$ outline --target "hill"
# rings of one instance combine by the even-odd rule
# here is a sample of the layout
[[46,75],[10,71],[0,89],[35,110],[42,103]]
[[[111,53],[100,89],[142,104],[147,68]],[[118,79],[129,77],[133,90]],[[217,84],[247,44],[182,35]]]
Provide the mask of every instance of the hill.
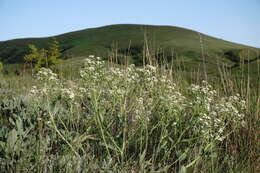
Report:
[[39,47],[45,48],[53,38],[57,39],[60,43],[63,56],[65,58],[84,56],[92,54],[99,56],[108,57],[113,52],[117,52],[120,62],[120,55],[127,54],[131,62],[136,64],[141,63],[144,47],[148,54],[158,59],[162,58],[169,60],[174,60],[185,65],[185,68],[198,67],[204,61],[207,65],[208,69],[214,69],[212,67],[219,63],[223,63],[230,67],[235,67],[240,62],[239,53],[242,50],[250,50],[251,57],[245,57],[258,61],[257,52],[259,49],[226,41],[221,39],[216,38],[191,30],[183,28],[170,26],[156,26],[146,25],[120,24],[82,30],[63,34],[51,37],[41,38],[32,38],[18,39],[0,42],[0,60],[7,64],[18,63],[22,63],[24,54],[26,54],[28,50],[28,44],[34,44]]

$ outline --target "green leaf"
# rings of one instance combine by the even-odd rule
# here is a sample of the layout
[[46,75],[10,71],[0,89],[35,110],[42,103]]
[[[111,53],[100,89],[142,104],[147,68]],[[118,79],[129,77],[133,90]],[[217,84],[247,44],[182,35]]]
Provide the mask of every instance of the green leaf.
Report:
[[186,160],[187,154],[185,151],[178,159],[180,160],[178,161],[183,161],[185,158]]
[[10,131],[7,138],[7,146],[10,148],[8,149],[13,149],[17,140],[17,131],[14,129]]
[[15,122],[14,121],[11,117],[9,117],[9,121],[11,124],[15,126]]
[[18,132],[19,135],[23,135],[23,122],[20,117],[17,117],[16,124]]
[[184,166],[183,165],[179,171],[179,173],[186,173],[187,171],[186,167]]
[[1,141],[0,142],[0,149],[2,150],[6,148],[6,143]]

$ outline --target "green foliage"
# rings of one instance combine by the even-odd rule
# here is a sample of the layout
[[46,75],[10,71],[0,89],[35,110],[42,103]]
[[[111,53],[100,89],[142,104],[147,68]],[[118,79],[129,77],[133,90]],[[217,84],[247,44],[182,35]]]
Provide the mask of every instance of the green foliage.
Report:
[[[36,75],[35,87],[31,82],[30,87],[22,98],[18,97],[6,99],[0,99],[0,169],[9,172],[17,172],[21,170],[29,172],[100,172],[100,168],[105,172],[254,172],[256,160],[257,142],[257,127],[259,94],[253,93],[253,97],[244,98],[247,94],[245,87],[241,87],[243,95],[236,94],[240,89],[233,88],[224,95],[221,91],[231,87],[220,88],[220,82],[215,82],[219,85],[210,85],[207,81],[192,86],[185,80],[183,74],[178,78],[179,72],[147,65],[142,68],[132,65],[123,67],[114,65],[110,66],[100,59],[92,56],[80,62],[78,67],[82,66],[79,77],[73,80],[67,80],[54,73],[49,69],[43,67]],[[226,76],[225,80],[229,80]]]
[[242,49],[239,53],[239,55],[240,59],[247,60],[253,59],[258,57],[259,56],[259,52],[253,50],[247,49]]
[[4,67],[2,62],[0,60],[0,72],[4,71],[3,70],[3,66]]
[[227,59],[228,58],[230,61],[235,62],[240,62],[240,58],[239,53],[242,51],[239,49],[230,49],[224,52],[224,57],[225,55]]
[[49,48],[47,52],[48,62],[48,63],[50,66],[55,65],[61,63],[61,61],[60,56],[61,58],[60,47],[59,42],[55,39],[50,43]]
[[[157,47],[163,50],[172,49],[180,58],[180,55],[185,54],[189,62],[184,62],[184,65],[190,66],[189,61],[194,67],[201,68],[201,56],[201,46],[199,37],[197,32],[183,28],[176,27],[160,26],[136,25],[111,25],[108,26],[78,31],[55,36],[60,43],[60,49],[61,47],[63,57],[69,54],[72,54],[76,57],[83,56],[87,56],[90,54],[94,54],[100,56],[107,57],[108,50],[114,41],[118,43],[117,49],[126,50],[127,54],[129,47],[133,54],[131,62],[142,66],[143,59],[142,59],[144,43],[145,43],[144,37],[145,33],[150,51],[156,51]],[[54,37],[47,37],[49,38],[31,39],[20,39],[3,42],[0,45],[0,56],[5,63],[21,63],[22,61],[20,58],[24,56],[28,48],[28,44],[33,44],[37,47],[46,48]],[[216,53],[223,52],[222,50],[235,49],[256,49],[250,47],[228,42],[201,34],[205,51],[209,55],[207,58],[207,65],[210,66],[207,70],[217,69],[217,67],[211,64],[217,64]],[[224,58],[220,59],[219,63],[225,62],[231,63]],[[191,51],[195,53],[184,54],[188,51]],[[135,52],[134,48],[138,48],[136,54]],[[124,60],[118,60],[118,62],[124,62]],[[125,57],[121,56],[117,59]],[[155,53],[149,52],[153,55]],[[170,50],[170,56],[172,51]]]
[[29,54],[27,54],[24,56],[24,60],[25,62],[30,64],[32,68],[36,66],[34,65],[36,65],[38,61],[40,56],[40,52],[36,46],[34,45],[30,45],[32,44],[28,45],[29,49]]
[[34,45],[29,45],[29,54],[27,54],[24,56],[24,60],[25,62],[30,64],[31,66],[31,68],[35,68],[37,70],[41,68],[42,67],[52,68],[54,66],[62,62],[61,61],[60,57],[61,55],[59,48],[59,43],[57,40],[53,40],[52,44],[51,42],[49,48],[50,49],[39,49]]

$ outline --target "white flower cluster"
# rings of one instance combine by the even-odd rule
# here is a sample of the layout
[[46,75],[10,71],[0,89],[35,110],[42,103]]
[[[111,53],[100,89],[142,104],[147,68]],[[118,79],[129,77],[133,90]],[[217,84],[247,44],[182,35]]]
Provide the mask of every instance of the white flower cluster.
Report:
[[245,109],[245,101],[241,99],[239,95],[227,97],[218,97],[216,91],[211,88],[214,88],[205,81],[203,81],[203,86],[196,85],[192,85],[189,89],[193,95],[193,101],[189,104],[194,107],[200,115],[199,120],[201,124],[200,128],[204,134],[205,137],[222,141],[226,137],[225,130],[229,124],[233,122],[233,125],[242,125],[244,117],[243,113]]
[[84,60],[84,68],[80,70],[80,75],[84,80],[84,78],[87,79],[91,78],[91,80],[97,80],[101,77],[102,77],[103,70],[105,63],[106,62],[102,61],[100,57],[95,58],[95,56],[94,55],[90,55],[87,59]]
[[174,82],[173,82],[166,77],[168,76],[164,76],[164,75],[160,77],[159,82],[159,86],[163,88],[160,89],[164,91],[160,96],[161,99],[166,106],[167,104],[169,108],[173,108],[174,106],[174,111],[178,111],[182,110],[187,106],[186,101],[186,97],[180,93]]
[[54,82],[58,83],[59,81],[57,77],[58,77],[57,74],[53,73],[52,70],[51,70],[47,68],[41,68],[37,74],[36,75],[36,79],[40,81],[49,82],[47,81]]
[[75,94],[72,90],[71,88],[62,88],[61,91],[61,93],[63,97],[64,98],[72,100],[74,100],[75,96]]
[[136,104],[134,108],[134,115],[132,116],[132,120],[136,121],[137,120],[142,119],[146,119],[148,121],[150,120],[151,110],[153,103],[153,99],[151,98],[144,100],[143,97],[141,97],[136,100]]
[[29,92],[29,96],[39,99],[42,97],[40,96],[47,96],[50,98],[56,98],[57,96],[61,96],[62,99],[70,100],[73,101],[75,97],[75,94],[72,88],[66,88],[64,84],[58,79],[58,75],[54,73],[53,73],[51,69],[43,68],[41,68],[36,75],[36,79],[40,82],[38,87],[33,85]]
[[39,91],[37,87],[38,86],[32,86],[32,87],[29,92],[29,94],[30,96],[37,95]]
[[[185,116],[184,111],[191,108],[192,114],[198,116],[196,121],[199,123],[196,130],[208,140],[217,140],[222,141],[227,136],[228,126],[236,124],[238,128],[243,122],[246,105],[244,100],[238,95],[227,97],[219,97],[213,87],[205,81],[200,85],[192,85],[188,88],[188,92],[182,92],[169,76],[159,72],[159,68],[149,65],[142,68],[138,68],[133,65],[124,68],[114,67],[107,67],[105,63],[101,58],[90,55],[84,62],[84,66],[80,71],[80,79],[76,82],[70,81],[70,85],[60,81],[52,71],[44,68],[35,76],[46,84],[38,88],[35,86],[30,90],[30,95],[47,95],[51,97],[58,95],[61,99],[69,101],[75,105],[81,105],[81,101],[85,99],[89,102],[94,96],[99,105],[106,110],[112,109],[119,110],[126,109],[128,115],[130,115],[132,120],[136,121],[141,119],[145,119],[149,121],[153,113],[154,108],[162,113],[167,112],[167,115],[174,117]],[[177,121],[173,123],[179,123]]]
[[[164,75],[157,76],[158,69],[155,66],[147,65],[143,68],[137,68],[133,64],[125,68],[113,67],[105,67],[104,62],[100,62],[99,60],[95,60],[95,56],[91,56],[85,60],[85,64],[84,68],[80,72],[81,76],[84,80],[85,88],[92,88],[86,91],[90,92],[96,89],[103,92],[103,99],[104,107],[106,103],[107,105],[109,98],[110,100],[117,99],[122,100],[134,90],[137,90],[136,86],[143,86],[133,93],[135,95],[134,106],[132,107],[133,111],[133,119],[139,119],[136,117],[147,117],[151,114],[151,110],[153,105],[153,100],[159,98],[161,103],[167,108],[170,109],[174,107],[179,107],[175,110],[181,110],[183,107],[185,98],[178,90],[174,83]],[[159,95],[153,94],[159,89],[163,92]],[[91,95],[88,92],[87,95]]]

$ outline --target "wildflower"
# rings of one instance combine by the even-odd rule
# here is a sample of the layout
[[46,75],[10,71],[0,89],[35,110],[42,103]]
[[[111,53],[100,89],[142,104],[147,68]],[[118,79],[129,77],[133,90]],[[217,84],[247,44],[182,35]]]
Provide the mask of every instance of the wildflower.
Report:
[[32,86],[32,87],[29,92],[29,95],[33,96],[31,95],[36,95],[38,92],[38,90],[36,86]]
[[61,89],[62,95],[66,98],[73,100],[75,98],[75,94],[74,93],[71,89],[65,88],[63,89]]
[[82,93],[86,93],[88,91],[84,88],[81,87],[77,89]]

